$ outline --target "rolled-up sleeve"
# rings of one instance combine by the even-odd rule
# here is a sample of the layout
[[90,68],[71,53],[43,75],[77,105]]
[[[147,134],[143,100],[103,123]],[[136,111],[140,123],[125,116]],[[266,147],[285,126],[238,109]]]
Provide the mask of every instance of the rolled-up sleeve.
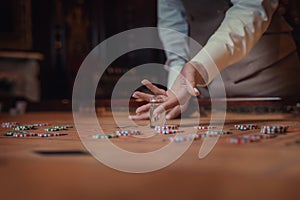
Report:
[[215,33],[210,38],[207,43],[197,55],[191,60],[201,63],[206,68],[208,75],[208,80],[206,80],[207,84],[224,68],[244,58],[250,51],[266,30],[270,23],[272,16],[278,5],[278,0],[231,0],[233,6],[228,10],[222,23]]

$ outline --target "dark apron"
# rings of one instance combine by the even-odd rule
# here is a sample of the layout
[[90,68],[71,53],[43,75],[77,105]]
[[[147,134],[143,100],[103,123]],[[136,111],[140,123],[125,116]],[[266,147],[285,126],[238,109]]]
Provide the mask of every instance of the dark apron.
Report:
[[[218,90],[220,85],[220,81],[224,81],[226,93],[228,97],[241,96],[299,96],[300,92],[300,79],[298,78],[300,74],[300,65],[298,56],[296,50],[296,46],[291,35],[292,29],[278,13],[275,13],[268,29],[251,51],[244,59],[232,65],[221,71],[221,76],[217,76],[209,85],[209,89]],[[182,0],[185,7],[190,28],[190,36],[204,46],[209,38],[218,28],[225,16],[226,11],[231,7],[228,1],[220,0]],[[208,96],[207,89],[201,89],[203,96]]]

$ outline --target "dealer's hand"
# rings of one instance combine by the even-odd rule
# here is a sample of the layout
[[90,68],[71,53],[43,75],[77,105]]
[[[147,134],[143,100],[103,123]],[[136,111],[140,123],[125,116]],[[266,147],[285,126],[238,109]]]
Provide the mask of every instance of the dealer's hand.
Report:
[[[149,113],[150,103],[144,105],[139,107],[136,111],[136,115],[130,115],[129,118],[133,120],[136,120],[149,119]],[[141,83],[145,86],[155,95],[161,95],[166,97],[165,101],[167,98],[167,91],[164,90],[157,87],[147,80],[143,80]],[[143,100],[149,102],[151,97],[154,95],[137,91],[132,95],[134,98],[138,98]]]
[[[167,91],[160,89],[155,86],[147,80],[141,82],[156,95],[166,95],[166,101],[154,111],[158,113],[162,112],[166,110],[171,110],[167,114],[166,118],[171,119],[176,117],[187,108],[191,95],[196,96],[200,94],[196,87],[197,84],[205,84],[205,80],[207,80],[207,75],[205,70],[201,65],[196,67],[201,70],[201,74],[205,74],[201,76],[195,67],[196,65],[200,65],[199,63],[189,62],[183,68],[180,74],[175,81],[171,89]],[[128,116],[134,120],[144,119],[148,119],[149,115],[148,111],[150,107],[150,104],[147,104],[140,107],[136,110],[136,115]],[[140,92],[135,92],[132,96],[136,98],[140,98],[149,102],[150,99],[153,95]]]

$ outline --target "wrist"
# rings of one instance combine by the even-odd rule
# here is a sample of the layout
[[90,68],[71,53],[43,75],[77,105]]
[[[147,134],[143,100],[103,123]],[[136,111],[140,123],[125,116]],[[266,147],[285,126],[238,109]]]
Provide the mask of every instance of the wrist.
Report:
[[170,89],[174,83],[174,82],[179,74],[180,74],[181,70],[182,70],[183,66],[171,66],[173,67],[169,67],[168,74],[168,79],[167,88]]
[[197,72],[195,73],[197,73],[197,77],[196,82],[197,86],[204,87],[208,85],[209,81],[209,79],[208,74],[206,69],[201,63],[194,61],[192,61],[188,62],[192,65]]

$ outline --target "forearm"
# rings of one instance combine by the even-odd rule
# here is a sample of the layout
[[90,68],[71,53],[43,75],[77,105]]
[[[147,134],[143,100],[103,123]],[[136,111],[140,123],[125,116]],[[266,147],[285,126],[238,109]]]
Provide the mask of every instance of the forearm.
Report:
[[232,0],[233,5],[226,13],[226,15],[221,25],[215,33],[215,34],[211,36],[207,43],[204,47],[192,60],[200,63],[207,71],[208,77],[206,81],[207,84],[224,68],[244,58],[251,50],[270,24],[271,18],[278,5],[278,0]]

